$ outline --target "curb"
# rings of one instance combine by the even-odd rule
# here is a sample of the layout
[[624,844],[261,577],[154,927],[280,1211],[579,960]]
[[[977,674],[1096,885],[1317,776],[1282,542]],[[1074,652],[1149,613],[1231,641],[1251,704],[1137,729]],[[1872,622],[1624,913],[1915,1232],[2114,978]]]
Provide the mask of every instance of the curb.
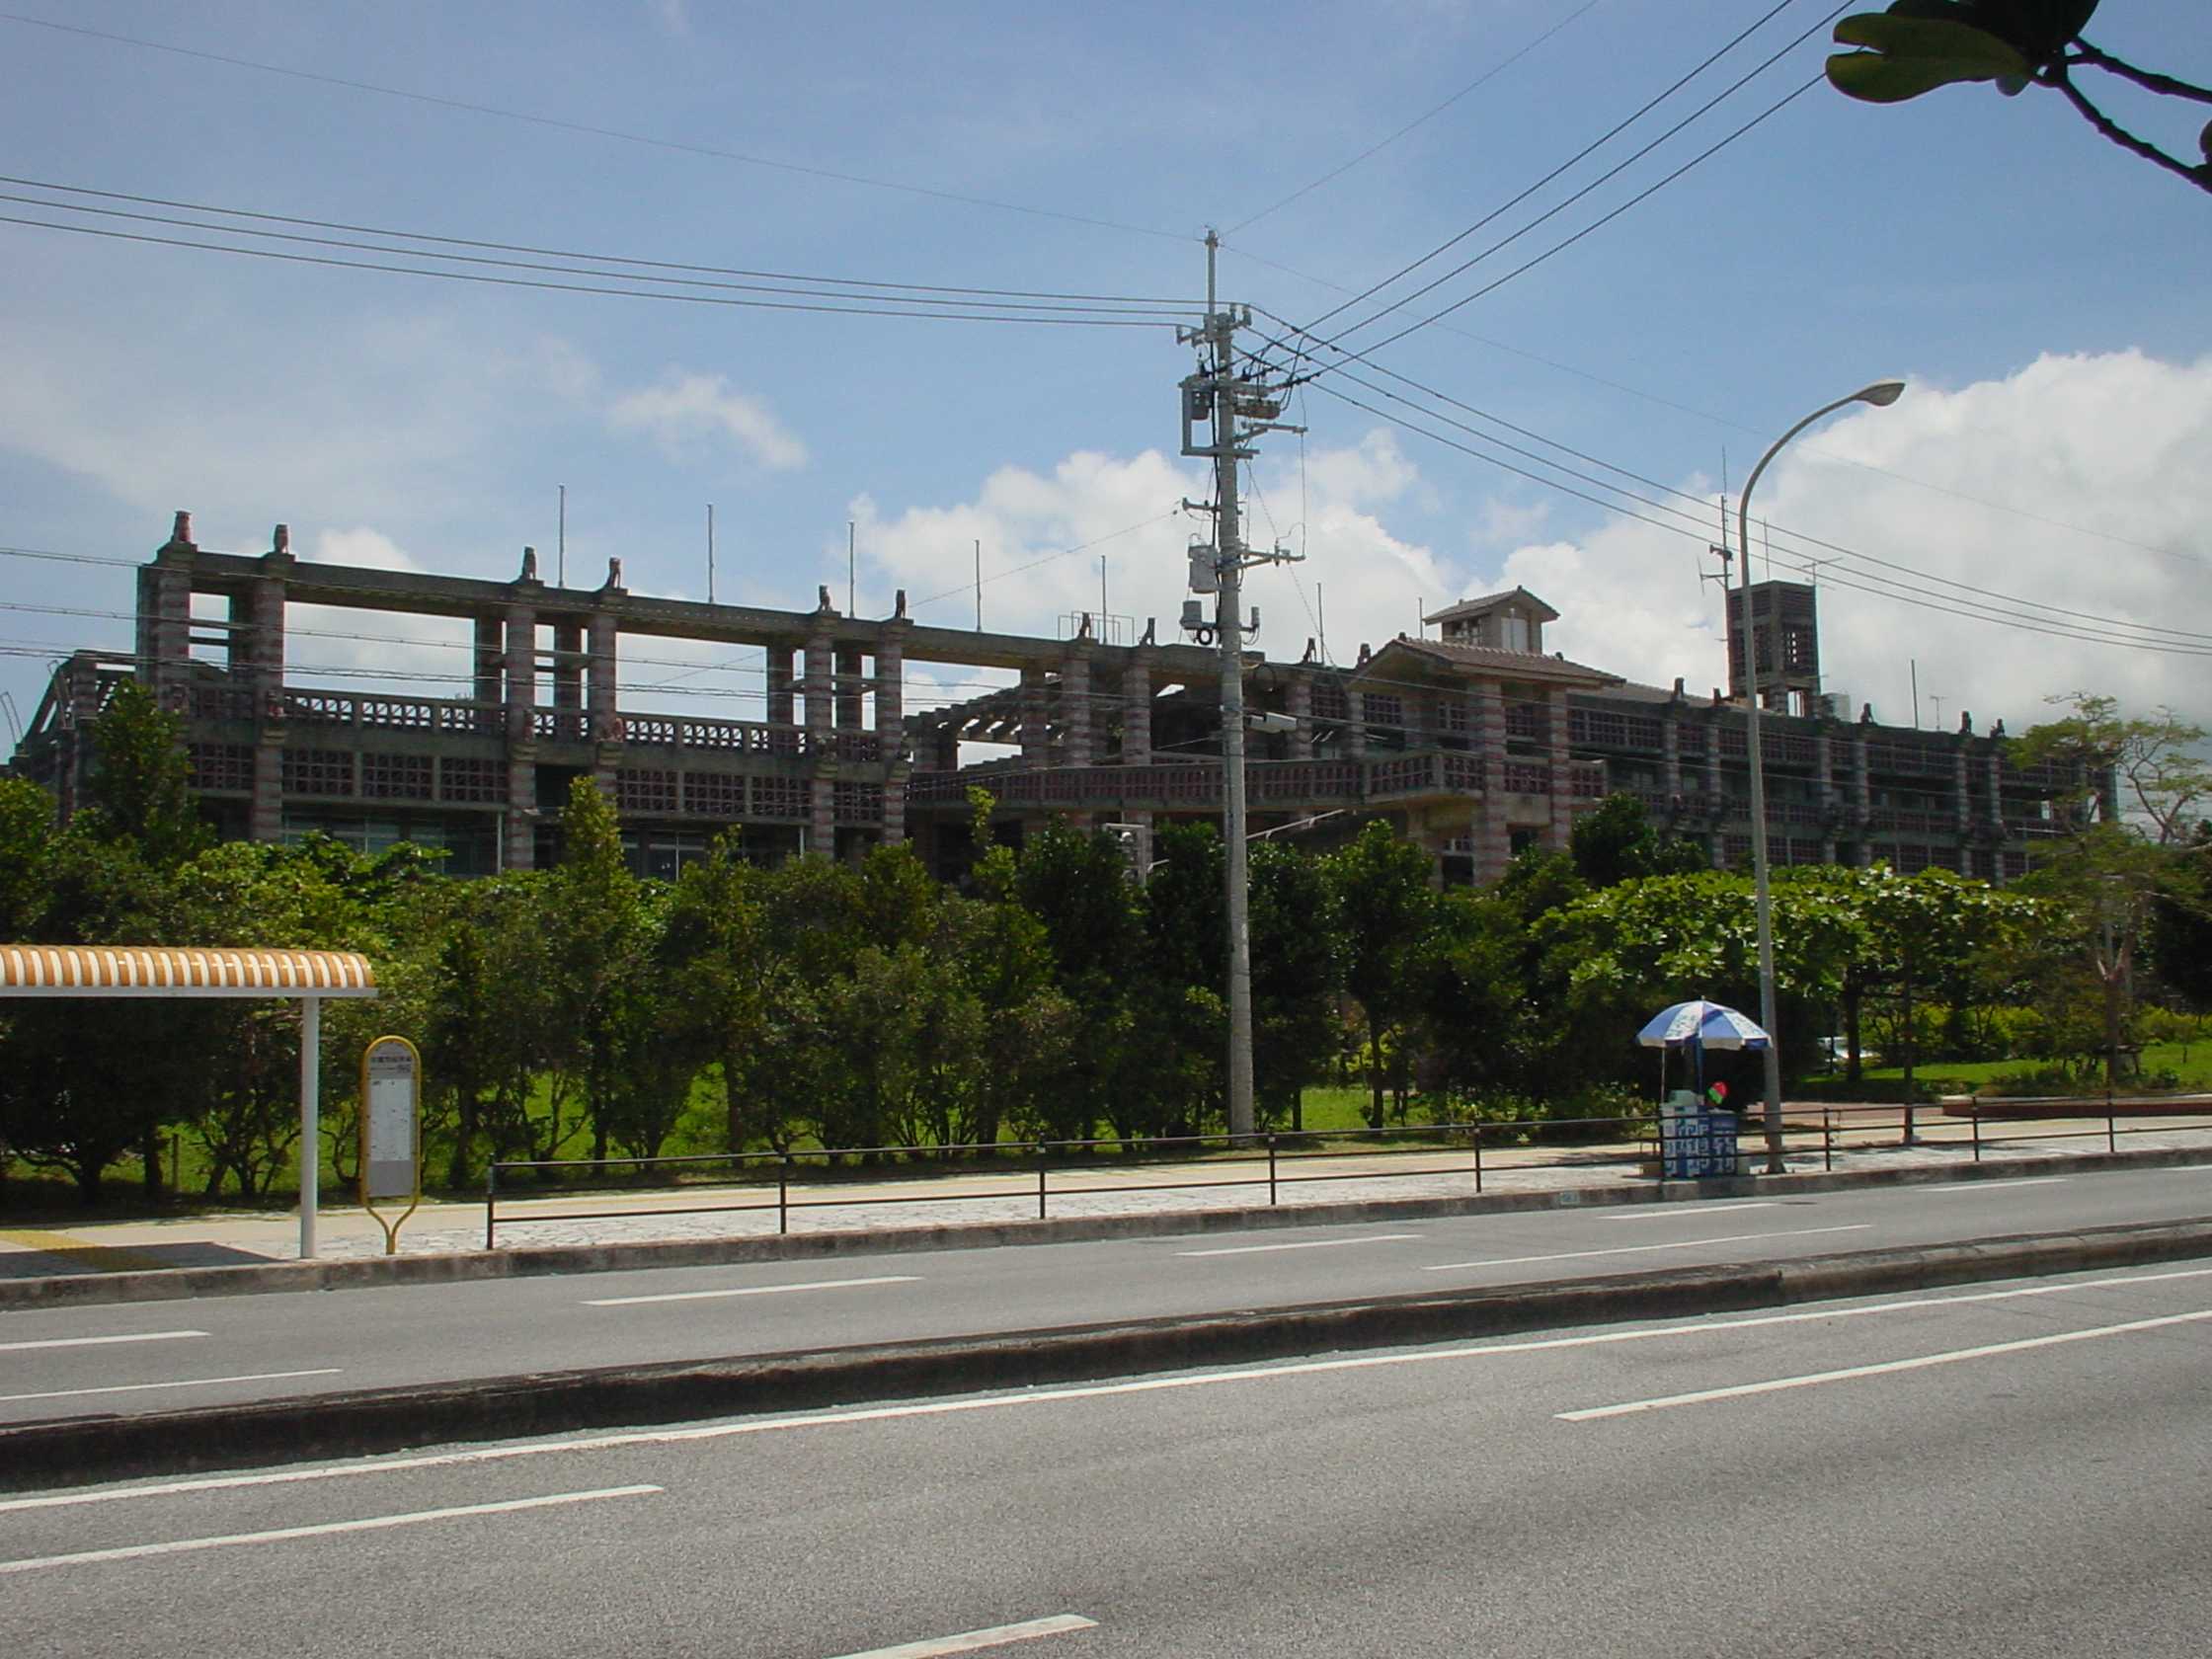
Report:
[[2205,1162],[2202,1149],[2156,1149],[1997,1159],[1963,1166],[1934,1165],[1654,1183],[1649,1186],[1567,1188],[1447,1197],[1361,1200],[1343,1203],[1119,1215],[727,1238],[623,1242],[212,1267],[150,1269],[0,1281],[0,1311],[248,1295],[463,1283],[510,1278],[1211,1233],[1411,1219],[1650,1204],[1704,1199],[2002,1179],[2056,1172],[2084,1173]]
[[0,1427],[0,1489],[50,1486],[388,1453],[458,1441],[504,1440],[891,1399],[1067,1383],[1186,1367],[1253,1363],[1333,1350],[1394,1347],[1587,1324],[1677,1317],[1994,1279],[2036,1276],[2212,1256],[2212,1222],[2154,1224],[1829,1255],[1779,1264],[1670,1270],[1527,1287],[1361,1300],[1283,1308],[865,1346],[846,1350],[573,1371],[114,1417],[84,1417]]

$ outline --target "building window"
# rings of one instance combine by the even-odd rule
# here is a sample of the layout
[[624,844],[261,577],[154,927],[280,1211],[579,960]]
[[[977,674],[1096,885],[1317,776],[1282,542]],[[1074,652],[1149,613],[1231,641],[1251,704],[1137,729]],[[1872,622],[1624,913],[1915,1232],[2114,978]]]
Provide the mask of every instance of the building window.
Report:
[[347,750],[285,749],[282,761],[282,787],[285,794],[302,795],[351,796],[355,791],[355,755]]
[[677,775],[673,770],[653,768],[624,768],[617,773],[616,801],[620,811],[634,813],[672,814],[677,806]]
[[189,750],[192,781],[198,789],[213,791],[250,791],[253,786],[254,750],[250,745],[192,744]]
[[705,772],[685,772],[682,782],[684,811],[688,816],[730,821],[745,817],[747,778],[742,774]]
[[360,794],[368,798],[430,800],[433,794],[433,762],[431,756],[369,752],[361,756]]
[[503,762],[493,759],[458,757],[444,757],[438,763],[438,797],[441,801],[461,803],[498,803],[505,799],[505,767]]
[[884,793],[881,784],[862,782],[841,782],[835,783],[834,804],[835,821],[839,824],[880,824],[883,815]]
[[778,776],[757,776],[751,779],[752,816],[763,819],[808,820],[811,812],[811,780]]

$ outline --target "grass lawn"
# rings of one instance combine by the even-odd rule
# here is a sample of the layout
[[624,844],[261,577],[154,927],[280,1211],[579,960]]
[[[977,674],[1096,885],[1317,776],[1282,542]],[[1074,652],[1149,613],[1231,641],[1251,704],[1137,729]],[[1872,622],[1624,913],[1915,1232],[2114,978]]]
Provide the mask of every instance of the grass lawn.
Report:
[[[2178,1077],[2181,1090],[2191,1092],[2212,1091],[2212,1042],[2186,1044],[2170,1042],[2145,1045],[2139,1057],[2140,1073],[2148,1077],[2170,1072]],[[1931,1062],[1916,1066],[1916,1080],[1932,1084],[1959,1083],[1964,1091],[1975,1090],[2000,1079],[2042,1070],[2048,1063],[2019,1059],[1976,1063]],[[1902,1067],[1893,1066],[1867,1066],[1862,1074],[1869,1083],[1901,1083]],[[2085,1094],[2101,1094],[2101,1071],[2077,1088]],[[2068,1091],[2054,1086],[2037,1085],[2036,1093],[2062,1093]]]

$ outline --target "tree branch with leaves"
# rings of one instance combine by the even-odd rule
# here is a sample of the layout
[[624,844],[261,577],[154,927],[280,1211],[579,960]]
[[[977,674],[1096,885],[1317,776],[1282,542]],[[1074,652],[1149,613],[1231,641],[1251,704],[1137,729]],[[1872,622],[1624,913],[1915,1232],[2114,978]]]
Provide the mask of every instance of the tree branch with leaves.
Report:
[[1987,81],[2011,97],[2033,85],[2054,89],[2107,140],[2212,194],[2212,121],[2197,134],[2198,161],[2185,160],[2120,125],[2082,88],[2075,71],[2091,67],[2156,96],[2212,106],[2212,89],[2128,63],[2082,39],[2099,0],[1898,0],[1884,11],[1842,18],[1833,32],[1836,42],[1859,49],[1830,56],[1826,72],[1831,85],[1852,98],[1873,103],[1902,103],[1948,84]]

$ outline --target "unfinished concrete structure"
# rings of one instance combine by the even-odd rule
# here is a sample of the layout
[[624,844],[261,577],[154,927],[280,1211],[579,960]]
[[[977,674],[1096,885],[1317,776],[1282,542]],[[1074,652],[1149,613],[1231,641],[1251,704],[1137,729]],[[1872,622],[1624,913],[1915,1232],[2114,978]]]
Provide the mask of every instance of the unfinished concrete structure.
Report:
[[[617,560],[595,590],[546,585],[529,553],[509,583],[301,562],[281,526],[260,556],[203,551],[181,513],[171,537],[138,572],[136,650],[127,659],[81,652],[59,667],[14,763],[75,806],[90,762],[89,727],[119,678],[136,674],[184,723],[198,791],[224,835],[270,841],[321,830],[367,849],[404,839],[444,847],[457,874],[538,866],[553,857],[555,820],[573,777],[590,776],[612,795],[639,869],[667,877],[733,824],[753,856],[831,855],[908,838],[939,873],[956,875],[971,854],[971,786],[992,793],[994,822],[1016,834],[1055,819],[1129,827],[1138,857],[1161,822],[1221,816],[1217,653],[1181,643],[1103,644],[1084,617],[1068,639],[1048,639],[922,626],[903,598],[880,620],[840,615],[826,591],[807,613],[648,597],[624,590]],[[1289,731],[1251,734],[1247,785],[1255,833],[1319,820],[1324,837],[1382,815],[1432,853],[1440,881],[1490,881],[1523,846],[1563,846],[1576,817],[1619,789],[1639,795],[1659,823],[1701,839],[1723,865],[1749,856],[1744,718],[1739,705],[1626,681],[1542,650],[1551,607],[1519,588],[1435,612],[1439,638],[1396,638],[1348,667],[1247,658],[1248,707],[1292,717]],[[2049,778],[2020,774],[2006,761],[2001,734],[1930,733],[1821,713],[1768,717],[1763,732],[1775,862],[1886,860],[1905,871],[1936,864],[2000,881],[2025,870],[2030,837],[2051,831]],[[457,619],[470,629],[468,696],[319,690],[286,666],[286,609],[301,605]],[[656,637],[758,649],[765,657],[761,719],[713,719],[626,707],[624,655]],[[1015,683],[946,707],[908,711],[906,676],[914,665],[1005,672]],[[1004,756],[971,764],[976,746],[1003,746]]]

